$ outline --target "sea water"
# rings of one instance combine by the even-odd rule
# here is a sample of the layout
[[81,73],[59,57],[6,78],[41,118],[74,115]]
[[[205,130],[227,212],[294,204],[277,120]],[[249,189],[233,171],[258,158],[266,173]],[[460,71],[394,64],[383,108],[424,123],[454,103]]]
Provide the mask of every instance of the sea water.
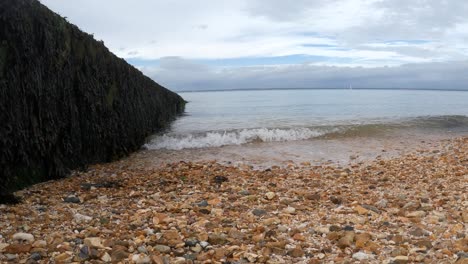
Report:
[[306,142],[313,139],[354,136],[365,136],[377,133],[384,133],[397,130],[415,130],[441,133],[456,132],[460,134],[468,133],[468,91],[412,90],[374,90],[284,89],[282,90],[254,90],[187,92],[179,93],[187,102],[185,114],[177,119],[168,129],[151,137],[146,145],[146,149],[166,149],[171,150],[194,149],[251,144],[262,142]]

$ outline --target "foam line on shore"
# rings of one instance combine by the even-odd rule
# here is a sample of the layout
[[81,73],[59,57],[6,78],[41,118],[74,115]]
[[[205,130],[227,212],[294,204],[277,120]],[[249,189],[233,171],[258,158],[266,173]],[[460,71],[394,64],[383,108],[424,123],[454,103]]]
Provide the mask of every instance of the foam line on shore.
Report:
[[227,131],[226,130],[186,133],[171,133],[171,132],[153,137],[144,147],[151,150],[164,149],[174,150],[206,148],[233,145],[242,145],[251,143],[266,142],[282,142],[289,141],[308,140],[316,138],[325,138],[329,139],[346,137],[365,136],[384,134],[395,129],[425,129],[431,131],[435,129],[450,130],[464,130],[468,129],[468,117],[464,116],[432,116],[430,117],[420,117],[402,120],[387,120],[383,122],[352,124],[337,124],[333,126],[298,127],[284,128],[255,128],[231,130]]
[[244,129],[236,131],[214,131],[205,133],[197,134],[175,135],[167,134],[157,137],[144,146],[148,149],[168,149],[177,150],[191,148],[219,147],[229,145],[239,145],[256,142],[274,142],[287,141],[304,140],[319,137],[331,132],[337,132],[339,129],[334,129],[330,130],[324,129],[298,128],[285,129],[275,128],[258,128],[254,129]]

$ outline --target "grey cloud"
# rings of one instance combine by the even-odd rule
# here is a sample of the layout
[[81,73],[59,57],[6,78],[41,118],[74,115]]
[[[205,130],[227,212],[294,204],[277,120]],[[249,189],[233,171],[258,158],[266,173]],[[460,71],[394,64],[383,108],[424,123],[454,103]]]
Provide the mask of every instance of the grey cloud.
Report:
[[[371,41],[380,41],[400,39],[414,39],[421,38],[431,40],[443,37],[458,24],[468,22],[468,1],[413,0],[415,1],[399,0],[382,0],[380,1],[375,1],[371,6],[374,12],[381,13],[381,16],[365,16],[361,18],[366,20],[360,24],[342,31],[333,32],[337,38],[351,45]],[[294,1],[294,5],[287,1],[275,0],[271,1],[267,0],[258,0],[254,1],[250,1],[246,9],[251,15],[265,17],[271,20],[278,21],[299,22],[313,15],[315,10],[320,14],[320,8],[326,5],[330,7],[337,6],[347,1],[342,0],[328,1],[316,0],[304,0]],[[336,17],[330,17],[332,21]]]
[[464,1],[451,1],[429,0],[418,0],[414,1],[396,0],[379,1],[375,3],[375,7],[384,9],[386,15],[384,20],[408,26],[417,25],[424,25],[429,30],[433,32],[447,28],[452,27],[456,24],[463,21],[467,21],[466,14],[468,10],[468,2]]
[[245,9],[246,12],[254,16],[258,16],[265,17],[272,20],[277,20],[284,21],[295,20],[306,14],[309,10],[318,8],[328,3],[333,3],[337,0],[296,0],[292,2],[288,1],[280,0],[254,0],[249,2]]
[[375,9],[383,12],[383,16],[358,26],[352,28],[345,32],[342,32],[342,38],[352,43],[380,40],[413,39],[441,40],[460,23],[467,23],[468,1],[455,1],[421,0],[412,1],[400,0],[387,0],[374,3]]
[[[104,40],[109,49],[123,57],[137,57],[141,59],[157,59],[163,56],[175,55],[195,58],[232,57],[250,56],[258,50],[257,56],[262,56],[262,40],[272,39],[272,42],[285,43],[268,51],[269,56],[289,55],[303,51],[300,41],[313,33],[319,38],[324,35],[335,42],[340,48],[350,50],[370,50],[363,45],[373,42],[422,39],[434,41],[444,46],[441,50],[391,47],[385,49],[389,51],[394,51],[403,57],[407,55],[422,58],[431,58],[435,61],[461,59],[460,54],[468,54],[465,48],[468,40],[468,1],[446,0],[372,0],[297,0],[293,1],[275,0],[245,0],[231,1],[227,0],[213,1],[206,0],[194,1],[185,0],[163,1],[142,0],[137,3],[124,0],[105,1],[85,0],[75,1],[53,0],[42,0],[53,10],[68,17],[70,21],[89,33],[94,33],[97,39]],[[203,48],[207,46],[214,47],[209,50]],[[402,63],[415,60],[401,60]],[[125,51],[118,49],[126,46]],[[129,52],[138,51],[137,55]],[[240,47],[238,50],[231,47]]]
[[379,67],[375,68],[316,66],[307,64],[270,67],[259,66],[253,67],[242,67],[218,69],[196,64],[190,61],[179,58],[170,58],[167,62],[161,63],[160,67],[154,68],[142,68],[143,72],[169,88],[180,91],[187,90],[245,89],[250,88],[346,88],[350,85],[357,88],[400,88],[453,89],[468,89],[468,61],[418,64],[409,64],[396,67]]
[[427,48],[423,47],[415,46],[402,46],[394,47],[396,46],[382,47],[362,46],[358,46],[357,49],[361,50],[384,51],[391,51],[395,52],[400,55],[409,56],[415,58],[420,58],[437,60],[437,59],[446,57],[448,56],[452,58],[458,58],[458,60],[468,59],[467,53],[462,51],[458,52],[454,49],[447,51],[443,45],[432,47]]

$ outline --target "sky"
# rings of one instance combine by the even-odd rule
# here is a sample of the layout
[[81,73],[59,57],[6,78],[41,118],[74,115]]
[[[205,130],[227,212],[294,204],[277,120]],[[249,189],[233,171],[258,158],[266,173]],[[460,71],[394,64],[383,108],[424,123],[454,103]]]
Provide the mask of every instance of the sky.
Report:
[[468,89],[468,0],[297,0],[293,1],[277,0],[120,0],[40,0],[44,5],[103,42],[114,53],[139,69],[160,84],[175,91],[197,90],[263,88],[388,88]]

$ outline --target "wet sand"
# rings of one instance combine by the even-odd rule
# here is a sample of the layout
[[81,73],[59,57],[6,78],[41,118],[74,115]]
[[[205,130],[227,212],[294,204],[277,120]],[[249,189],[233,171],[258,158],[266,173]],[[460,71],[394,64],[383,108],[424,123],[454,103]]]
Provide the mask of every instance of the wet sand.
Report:
[[[468,241],[467,233],[468,211],[468,137],[453,139],[449,135],[437,137],[430,135],[426,138],[417,133],[416,137],[386,136],[385,141],[380,138],[351,138],[301,142],[262,146],[224,147],[217,150],[191,150],[186,153],[143,151],[117,162],[92,166],[87,172],[77,172],[69,178],[36,185],[17,193],[25,202],[17,205],[0,205],[0,261],[16,263],[66,263],[75,262],[104,263],[375,263],[467,263]],[[271,160],[272,152],[278,160]]]

